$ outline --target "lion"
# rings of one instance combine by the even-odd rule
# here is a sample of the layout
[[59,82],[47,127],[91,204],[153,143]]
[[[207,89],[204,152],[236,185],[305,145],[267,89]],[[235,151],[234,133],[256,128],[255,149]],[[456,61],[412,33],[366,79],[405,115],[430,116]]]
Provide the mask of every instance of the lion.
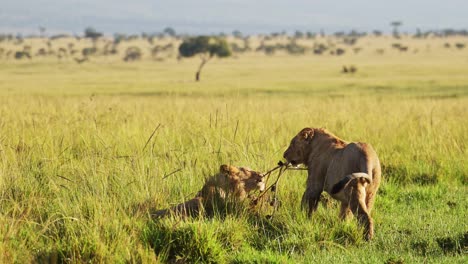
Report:
[[340,218],[344,219],[352,213],[357,216],[359,224],[364,226],[366,239],[371,240],[374,234],[374,227],[373,220],[370,215],[381,179],[381,168],[378,156],[370,144],[359,142],[348,143],[325,129],[313,128],[304,128],[292,139],[290,145],[283,155],[287,162],[293,165],[303,164],[307,166],[308,174],[305,191],[302,197],[302,207],[308,210],[309,218],[317,208],[321,194],[324,190],[341,203]]
[[265,184],[263,174],[245,167],[239,167],[228,165],[220,165],[219,173],[207,179],[203,187],[193,199],[177,205],[168,209],[159,210],[151,214],[153,218],[159,218],[171,215],[177,215],[182,217],[195,216],[203,214],[207,215],[211,215],[218,209],[230,202],[237,203],[244,201],[249,195],[253,191],[257,190],[263,192],[265,188]]

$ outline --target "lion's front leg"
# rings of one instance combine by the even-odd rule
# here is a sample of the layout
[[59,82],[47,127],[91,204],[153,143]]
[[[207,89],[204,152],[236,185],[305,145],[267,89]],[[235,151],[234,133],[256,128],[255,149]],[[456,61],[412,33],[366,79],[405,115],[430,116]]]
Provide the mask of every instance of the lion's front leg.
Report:
[[309,219],[312,215],[314,211],[315,212],[318,206],[319,201],[322,193],[323,192],[324,182],[323,178],[319,172],[318,168],[316,168],[309,166],[308,176],[306,184],[306,189],[303,195],[302,200],[302,208],[307,210]]
[[311,214],[316,211],[320,198],[322,192],[322,188],[307,187],[306,190],[303,195],[302,200],[302,208],[308,212],[308,216],[309,218],[313,215]]

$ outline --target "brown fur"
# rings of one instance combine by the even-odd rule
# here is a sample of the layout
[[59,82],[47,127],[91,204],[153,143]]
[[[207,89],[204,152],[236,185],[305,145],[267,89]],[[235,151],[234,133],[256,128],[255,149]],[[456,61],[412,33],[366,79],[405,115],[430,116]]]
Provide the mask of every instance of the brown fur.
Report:
[[243,201],[251,191],[258,190],[263,191],[265,185],[263,177],[261,173],[242,167],[237,167],[229,165],[221,165],[219,173],[207,179],[203,187],[193,199],[168,209],[159,210],[151,214],[153,218],[158,218],[170,215],[172,214],[184,217],[189,216],[194,216],[202,214],[206,214],[211,215],[216,208],[228,202],[234,202],[234,203]]
[[309,217],[317,208],[321,193],[325,191],[341,202],[340,218],[344,219],[352,213],[357,216],[359,223],[364,226],[366,239],[372,239],[374,231],[373,221],[370,215],[381,178],[381,169],[378,156],[370,144],[358,142],[354,143],[349,143],[337,137],[325,129],[309,128],[304,128],[293,138],[289,147],[284,153],[284,159],[293,164],[305,164],[308,168],[307,186],[302,198],[302,206],[307,208]]

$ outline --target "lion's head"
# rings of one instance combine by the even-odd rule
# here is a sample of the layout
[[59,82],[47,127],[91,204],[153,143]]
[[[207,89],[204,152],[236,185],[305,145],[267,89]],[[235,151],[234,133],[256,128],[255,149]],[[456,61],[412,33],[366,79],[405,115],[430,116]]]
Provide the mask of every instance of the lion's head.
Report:
[[248,168],[244,167],[238,167],[230,165],[221,165],[219,173],[217,175],[217,179],[219,186],[225,191],[231,193],[236,193],[240,195],[243,195],[252,191],[256,190],[263,191],[265,187],[265,184],[263,176],[260,172],[254,171]]
[[221,165],[218,173],[209,179],[207,181],[200,194],[205,198],[209,200],[216,196],[222,199],[226,199],[228,197],[241,200],[245,199],[249,192],[256,190],[263,191],[265,187],[264,176],[260,173],[244,167],[238,167],[230,165]]
[[230,203],[238,205],[247,198],[249,193],[253,191],[264,191],[265,187],[265,179],[261,173],[244,167],[239,167],[228,165],[221,165],[218,173],[207,179],[203,187],[193,199],[177,205],[171,208],[156,211],[152,213],[152,217],[157,218],[166,216],[172,213],[179,214],[183,216],[193,215],[194,216],[202,212],[208,215],[212,215],[216,211]]
[[303,164],[307,162],[306,160],[310,150],[310,146],[312,139],[314,135],[314,129],[310,128],[304,128],[292,139],[288,149],[284,152],[283,156],[287,161],[293,165]]

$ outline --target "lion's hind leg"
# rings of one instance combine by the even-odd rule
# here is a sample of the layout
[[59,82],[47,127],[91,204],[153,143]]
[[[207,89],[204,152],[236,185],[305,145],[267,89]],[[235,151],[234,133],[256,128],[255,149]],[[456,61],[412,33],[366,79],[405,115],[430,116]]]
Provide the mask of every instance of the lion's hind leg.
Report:
[[370,214],[373,207],[376,196],[376,194],[378,190],[380,182],[380,170],[373,172],[375,176],[375,177],[372,183],[367,186],[366,203],[367,209]]
[[200,197],[196,197],[184,203],[179,204],[173,207],[168,209],[158,210],[151,214],[152,218],[155,219],[166,217],[172,215],[180,217],[189,217],[189,216],[193,217],[199,215],[203,210],[203,206]]
[[352,213],[348,203],[342,202],[341,204],[340,213],[339,215],[341,220],[345,220],[352,217]]
[[194,217],[198,215],[202,212],[203,208],[202,204],[201,197],[196,197],[184,203],[180,204],[174,208],[173,212],[174,214],[182,217],[186,217],[191,216],[189,217]]
[[366,201],[366,192],[365,188],[362,184],[358,183],[348,188],[352,188],[350,195],[350,209],[356,217],[357,215],[358,223],[363,226],[365,230],[364,232],[366,240],[372,239],[374,232],[374,228],[373,221],[367,208]]
[[374,192],[372,191],[368,191],[366,195],[366,206],[369,214],[370,214],[374,204],[375,198],[375,190]]

